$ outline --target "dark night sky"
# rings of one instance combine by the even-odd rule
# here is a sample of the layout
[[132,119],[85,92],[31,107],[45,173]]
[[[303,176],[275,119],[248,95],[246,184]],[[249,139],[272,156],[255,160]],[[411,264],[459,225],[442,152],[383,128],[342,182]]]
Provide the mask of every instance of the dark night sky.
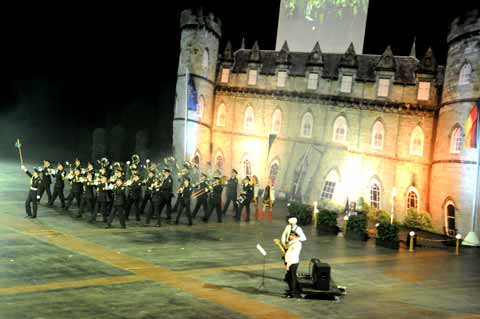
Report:
[[[241,38],[245,36],[247,48],[252,46],[254,40],[258,40],[262,49],[274,49],[278,19],[279,1],[256,0],[228,1],[198,1],[188,1],[162,2],[149,6],[140,5],[99,7],[49,7],[3,10],[3,19],[0,26],[0,41],[2,52],[0,63],[0,120],[8,121],[10,126],[28,126],[32,134],[18,133],[27,139],[33,135],[41,143],[50,143],[53,135],[69,135],[75,144],[88,137],[88,131],[97,126],[111,126],[128,119],[128,127],[135,130],[144,126],[153,133],[156,141],[162,144],[168,143],[170,138],[168,134],[157,133],[158,119],[169,125],[171,120],[178,59],[179,35],[178,20],[180,11],[195,4],[209,8],[222,19],[224,36],[221,44],[223,48],[226,39],[230,39],[235,50],[239,47]],[[450,17],[470,6],[474,2],[460,1],[400,1],[370,0],[370,5],[363,53],[381,54],[389,43],[392,47],[394,54],[404,55],[409,53],[413,37],[417,36],[417,54],[422,55],[431,44],[439,62],[445,64],[447,22]]]

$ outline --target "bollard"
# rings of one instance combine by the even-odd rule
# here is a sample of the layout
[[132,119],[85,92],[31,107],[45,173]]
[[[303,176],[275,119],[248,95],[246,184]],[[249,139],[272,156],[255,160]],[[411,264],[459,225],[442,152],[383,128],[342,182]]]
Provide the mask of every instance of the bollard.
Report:
[[456,238],[456,246],[455,255],[459,255],[460,241],[462,237],[461,234],[457,234],[455,238]]
[[346,236],[348,223],[349,217],[347,214],[345,217],[344,215],[344,237]]
[[317,207],[318,206],[318,202],[316,201],[312,204],[314,204],[313,213],[313,227],[316,228],[317,228],[318,220],[318,215],[319,211]]
[[414,239],[415,233],[416,232],[412,231],[409,233],[410,237],[409,248],[409,252],[414,252]]

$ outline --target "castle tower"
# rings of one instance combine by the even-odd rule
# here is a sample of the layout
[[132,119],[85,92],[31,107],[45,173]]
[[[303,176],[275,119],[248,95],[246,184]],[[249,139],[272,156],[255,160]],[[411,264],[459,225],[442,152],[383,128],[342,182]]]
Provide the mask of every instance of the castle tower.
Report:
[[[465,236],[472,228],[472,210],[477,170],[477,159],[478,149],[464,148],[465,123],[473,104],[480,98],[480,11],[477,9],[455,19],[451,24],[448,36],[448,53],[443,86],[443,91],[439,107],[438,121],[435,140],[430,181],[430,211],[436,228],[445,230],[452,235],[457,232]],[[428,64],[432,58],[427,55],[419,65],[428,70]],[[479,226],[478,217],[474,228],[478,234]]]
[[[177,159],[196,160],[202,165],[211,160],[211,132],[213,113],[214,94],[219,42],[221,35],[221,22],[210,13],[206,14],[200,9],[196,10],[187,9],[181,13],[180,24],[181,31],[180,54],[177,76],[176,93],[176,100],[173,124],[173,144],[174,155]],[[187,105],[187,90],[189,96]]]

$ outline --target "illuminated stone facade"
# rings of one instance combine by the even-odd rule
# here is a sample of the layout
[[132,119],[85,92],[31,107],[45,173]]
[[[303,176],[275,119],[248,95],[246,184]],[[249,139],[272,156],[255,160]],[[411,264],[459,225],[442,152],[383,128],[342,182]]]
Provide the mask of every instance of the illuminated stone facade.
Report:
[[[258,175],[261,187],[274,175],[277,192],[310,202],[324,198],[330,198],[340,204],[362,197],[373,205],[390,212],[393,208],[397,219],[402,220],[409,205],[430,213],[437,229],[448,228],[447,205],[455,207],[455,228],[464,233],[469,230],[476,163],[475,150],[463,148],[463,127],[474,98],[478,98],[480,91],[480,20],[477,12],[471,13],[469,19],[454,22],[449,38],[449,53],[446,69],[436,64],[433,52],[429,49],[419,61],[413,47],[410,56],[394,56],[389,47],[382,55],[357,55],[352,45],[342,54],[322,53],[320,44],[312,45],[312,52],[290,52],[286,43],[280,51],[259,50],[257,43],[250,49],[241,48],[233,52],[230,44],[226,45],[222,55],[218,55],[221,32],[220,22],[211,15],[186,10],[181,16],[182,37],[176,96],[173,143],[176,157],[198,158],[203,169],[209,162],[220,165],[227,176],[232,167],[242,174]],[[184,152],[184,135],[186,86],[185,69],[193,75],[201,112],[188,111],[187,152]],[[467,83],[458,88],[460,69],[468,64],[472,67]],[[451,148],[459,127],[462,142]]]

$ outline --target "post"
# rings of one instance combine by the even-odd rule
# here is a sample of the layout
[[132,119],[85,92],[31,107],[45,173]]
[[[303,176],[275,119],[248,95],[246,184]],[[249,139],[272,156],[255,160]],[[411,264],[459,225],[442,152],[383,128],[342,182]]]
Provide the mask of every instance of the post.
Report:
[[348,223],[349,217],[347,214],[345,217],[344,215],[344,237],[346,236]]
[[414,231],[410,231],[409,236],[410,234],[409,250],[409,252],[414,252],[414,239],[415,233]]
[[456,237],[456,246],[455,255],[459,255],[460,241],[462,237],[461,234],[457,234]]
[[395,199],[397,194],[397,190],[396,187],[393,187],[392,190],[392,202],[391,213],[390,224],[393,224],[394,219],[395,207]]
[[184,124],[184,161],[188,160],[187,159],[187,143],[188,125],[188,99],[189,101],[188,92],[189,78],[188,80],[189,75],[188,71],[188,67],[186,67],[185,70],[186,87],[185,88],[186,97],[185,104]]
[[318,202],[316,201],[314,202],[313,215],[313,227],[316,228],[317,228],[318,220],[318,210],[317,205],[318,207]]

